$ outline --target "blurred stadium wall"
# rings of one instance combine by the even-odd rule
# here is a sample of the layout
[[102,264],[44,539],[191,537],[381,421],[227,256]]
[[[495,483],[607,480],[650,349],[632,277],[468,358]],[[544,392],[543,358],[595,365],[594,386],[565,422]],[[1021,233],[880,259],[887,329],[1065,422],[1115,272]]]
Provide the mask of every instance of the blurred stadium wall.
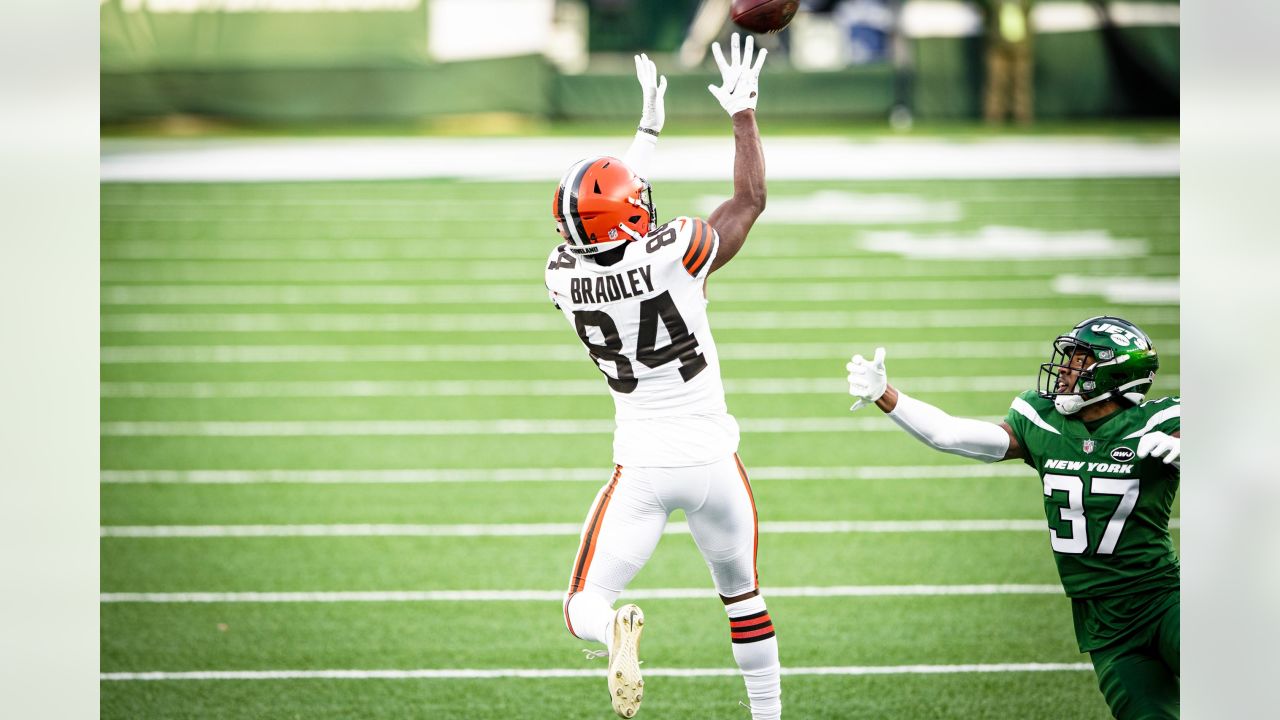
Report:
[[[109,123],[181,114],[251,121],[400,121],[479,113],[514,113],[554,119],[628,119],[634,112],[634,77],[629,55],[640,50],[654,54],[671,81],[667,109],[672,119],[719,115],[714,103],[702,102],[710,61],[699,53],[681,52],[700,9],[717,20],[728,12],[726,0],[315,0],[101,0],[101,121]],[[919,118],[958,119],[979,117],[984,67],[981,5],[967,0],[812,0],[785,32],[761,40],[773,50],[766,107],[772,117],[806,119],[883,118],[895,104],[905,105]],[[1179,7],[1176,1],[1041,0],[1031,4],[1037,116],[1041,118],[1177,117],[1179,95]],[[859,34],[872,38],[870,51],[850,52]],[[729,33],[727,18],[709,31],[712,38]],[[877,49],[875,32],[883,32],[883,47]]]

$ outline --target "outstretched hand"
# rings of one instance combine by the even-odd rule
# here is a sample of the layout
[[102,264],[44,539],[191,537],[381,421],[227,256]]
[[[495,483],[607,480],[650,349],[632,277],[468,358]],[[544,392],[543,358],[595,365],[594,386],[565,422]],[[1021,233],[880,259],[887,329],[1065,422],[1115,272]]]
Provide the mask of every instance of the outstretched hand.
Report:
[[887,376],[884,365],[885,355],[885,348],[877,347],[873,359],[869,361],[859,354],[854,355],[846,367],[848,371],[849,393],[857,399],[850,410],[856,411],[865,406],[876,402],[885,393],[887,386]]
[[730,116],[747,109],[754,110],[758,99],[758,78],[768,51],[761,48],[753,64],[754,37],[749,34],[741,51],[739,49],[739,35],[733,32],[730,42],[730,59],[727,63],[718,42],[712,44],[712,53],[722,75],[722,83],[720,87],[709,85],[708,89],[717,99]]
[[655,63],[644,53],[634,56],[638,80],[642,89],[643,97],[642,115],[639,126],[643,130],[650,131],[655,135],[660,132],[665,122],[665,110],[664,97],[667,86],[667,80],[664,76],[658,77]]

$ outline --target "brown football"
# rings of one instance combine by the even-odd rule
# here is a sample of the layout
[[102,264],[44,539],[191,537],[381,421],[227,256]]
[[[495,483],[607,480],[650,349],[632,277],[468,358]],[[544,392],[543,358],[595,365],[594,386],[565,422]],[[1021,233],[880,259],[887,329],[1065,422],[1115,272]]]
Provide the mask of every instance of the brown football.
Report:
[[734,0],[731,7],[731,18],[738,25],[747,30],[760,33],[779,31],[786,27],[799,8],[799,0]]

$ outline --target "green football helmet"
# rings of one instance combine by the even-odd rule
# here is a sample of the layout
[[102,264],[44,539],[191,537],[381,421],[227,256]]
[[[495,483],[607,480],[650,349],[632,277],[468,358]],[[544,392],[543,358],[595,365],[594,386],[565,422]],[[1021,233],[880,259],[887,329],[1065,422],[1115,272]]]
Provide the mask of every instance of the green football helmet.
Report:
[[[1148,335],[1134,324],[1115,316],[1097,316],[1078,323],[1070,333],[1056,337],[1051,361],[1040,366],[1039,393],[1042,397],[1053,400],[1056,409],[1063,415],[1073,415],[1085,407],[1114,398],[1134,405],[1143,401],[1159,367],[1157,354]],[[1074,384],[1060,383],[1059,379],[1064,371],[1077,374]],[[1087,353],[1083,366],[1072,366],[1072,360],[1082,353]]]

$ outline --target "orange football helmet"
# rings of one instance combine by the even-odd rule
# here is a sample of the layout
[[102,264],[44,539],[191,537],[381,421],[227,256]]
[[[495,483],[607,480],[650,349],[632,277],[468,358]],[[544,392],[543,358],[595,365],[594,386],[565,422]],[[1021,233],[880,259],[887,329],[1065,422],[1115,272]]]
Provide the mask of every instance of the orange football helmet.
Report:
[[650,184],[638,177],[618,158],[602,156],[582,160],[572,166],[561,180],[553,198],[553,215],[557,223],[557,230],[567,241],[567,250],[578,255],[594,255],[615,248],[626,242],[641,239],[656,227],[655,209],[652,202]]

